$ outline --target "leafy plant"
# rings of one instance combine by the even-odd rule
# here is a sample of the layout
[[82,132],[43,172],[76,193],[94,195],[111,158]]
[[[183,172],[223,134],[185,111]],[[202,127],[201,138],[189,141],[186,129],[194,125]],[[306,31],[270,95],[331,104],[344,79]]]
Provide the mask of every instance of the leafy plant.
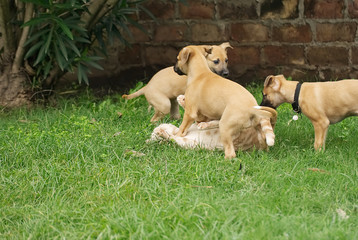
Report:
[[[77,68],[78,81],[88,83],[88,74],[92,68],[104,70],[98,63],[106,53],[106,46],[114,41],[115,38],[119,39],[125,44],[129,43],[123,35],[124,32],[131,37],[127,24],[131,24],[145,31],[138,23],[129,17],[137,11],[141,10],[146,12],[153,17],[141,4],[144,0],[138,1],[128,1],[126,0],[114,1],[115,3],[110,11],[97,19],[88,20],[84,16],[90,13],[89,5],[91,4],[89,0],[74,0],[57,3],[49,0],[22,0],[25,2],[35,4],[35,17],[23,24],[22,27],[30,27],[30,33],[25,45],[28,49],[24,57],[36,71],[34,71],[34,86],[39,86],[43,85],[44,81],[50,77],[51,71],[57,67],[63,72],[74,72]],[[94,43],[98,42],[98,48]]]

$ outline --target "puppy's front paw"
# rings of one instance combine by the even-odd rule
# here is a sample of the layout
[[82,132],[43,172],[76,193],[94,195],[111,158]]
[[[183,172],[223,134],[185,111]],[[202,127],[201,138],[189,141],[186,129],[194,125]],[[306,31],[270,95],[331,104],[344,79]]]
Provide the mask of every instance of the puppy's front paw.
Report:
[[209,127],[209,123],[205,122],[201,122],[197,124],[197,128],[201,130],[205,129]]

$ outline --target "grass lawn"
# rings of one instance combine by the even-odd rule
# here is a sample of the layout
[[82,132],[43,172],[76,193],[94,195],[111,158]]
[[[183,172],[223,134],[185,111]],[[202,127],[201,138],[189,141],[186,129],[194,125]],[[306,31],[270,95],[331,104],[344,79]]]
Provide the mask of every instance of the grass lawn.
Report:
[[[324,152],[313,151],[314,132],[312,125],[304,115],[294,122],[289,122],[293,114],[289,104],[278,107],[278,121],[276,129],[276,144],[268,151],[238,152],[238,157],[232,160],[225,160],[223,151],[193,150],[181,149],[171,142],[163,143],[145,143],[155,126],[149,122],[153,112],[148,115],[146,102],[144,97],[126,101],[121,99],[119,95],[101,99],[94,98],[89,94],[84,94],[73,99],[59,98],[55,107],[37,107],[31,110],[21,109],[10,111],[0,110],[0,239],[315,239],[358,239],[358,118],[350,118],[330,127]],[[248,89],[261,101],[261,87],[252,86]],[[171,121],[179,127],[180,121]],[[170,122],[168,118],[163,122]]]

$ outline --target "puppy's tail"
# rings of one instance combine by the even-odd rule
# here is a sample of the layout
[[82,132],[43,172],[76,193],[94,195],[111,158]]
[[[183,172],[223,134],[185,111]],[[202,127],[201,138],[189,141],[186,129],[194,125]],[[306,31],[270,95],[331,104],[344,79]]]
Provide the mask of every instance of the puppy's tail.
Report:
[[122,95],[122,98],[127,99],[127,100],[135,98],[144,94],[145,92],[145,87],[147,86],[145,86],[143,87],[137,91],[129,95],[126,94]]
[[[277,120],[277,112],[273,108],[261,106],[255,106],[254,108],[259,110],[257,114],[259,118],[259,123],[261,127],[261,129],[265,136],[267,145],[269,146],[273,146],[275,141],[275,135],[273,130]],[[267,114],[269,114],[269,118],[268,116]]]

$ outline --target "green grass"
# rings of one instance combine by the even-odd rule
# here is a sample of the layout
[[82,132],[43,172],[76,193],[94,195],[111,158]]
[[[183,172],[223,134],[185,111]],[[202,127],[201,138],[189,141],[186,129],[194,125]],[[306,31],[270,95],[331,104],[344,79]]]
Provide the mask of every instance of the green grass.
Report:
[[[191,150],[181,149],[173,143],[145,143],[154,127],[149,121],[153,113],[147,114],[147,103],[143,97],[127,101],[122,100],[119,95],[99,100],[85,94],[73,99],[59,98],[56,107],[37,107],[30,110],[22,109],[0,112],[0,239],[211,239],[358,239],[358,177],[357,118],[350,118],[330,127],[325,152],[314,152],[313,147],[314,132],[309,120],[303,116],[297,121],[288,123],[293,114],[290,105],[286,104],[278,108],[279,115],[276,130],[276,144],[268,151],[239,152],[237,159],[225,160],[223,151]],[[249,87],[260,103],[260,87]],[[338,214],[340,208],[350,217],[345,219]],[[138,157],[133,151],[146,155]],[[173,121],[178,126],[181,121]],[[323,171],[313,171],[314,167]]]

